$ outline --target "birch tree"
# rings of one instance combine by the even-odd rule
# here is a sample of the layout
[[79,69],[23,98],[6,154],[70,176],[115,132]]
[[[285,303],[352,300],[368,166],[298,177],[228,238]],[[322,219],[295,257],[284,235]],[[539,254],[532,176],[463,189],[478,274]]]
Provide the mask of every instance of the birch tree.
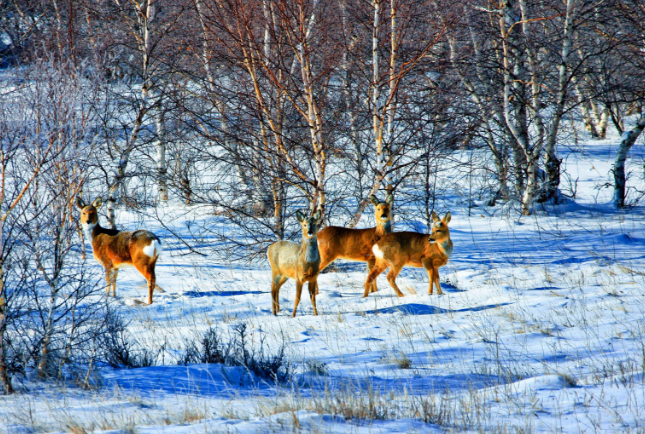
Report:
[[[352,228],[356,226],[369,202],[369,197],[377,193],[385,180],[385,189],[392,195],[394,187],[393,175],[397,170],[393,160],[404,151],[402,144],[396,144],[395,137],[397,107],[400,89],[405,86],[406,79],[418,72],[417,68],[419,64],[438,43],[443,40],[445,34],[454,23],[455,19],[452,8],[447,8],[442,23],[434,26],[432,10],[417,9],[412,5],[395,0],[372,0],[370,4],[372,21],[368,24],[371,31],[371,61],[368,65],[371,69],[371,78],[365,98],[369,103],[368,107],[371,115],[371,126],[375,157],[373,181],[367,194],[359,201],[358,206],[348,227]],[[412,49],[407,45],[413,25],[412,17],[423,12],[428,13],[421,22],[425,34],[415,41],[416,46]],[[381,51],[389,54],[384,60]]]

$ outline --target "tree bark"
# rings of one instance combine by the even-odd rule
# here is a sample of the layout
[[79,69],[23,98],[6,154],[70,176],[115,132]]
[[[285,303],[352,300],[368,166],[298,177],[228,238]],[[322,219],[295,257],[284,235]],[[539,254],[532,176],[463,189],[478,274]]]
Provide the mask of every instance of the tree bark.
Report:
[[[6,311],[5,299],[0,297],[0,382],[3,386],[6,393],[11,395],[15,392],[11,384],[11,380],[6,362],[5,346],[5,334],[7,322],[6,321]],[[4,280],[4,272],[2,260],[0,258],[0,294],[3,294]]]
[[556,141],[560,123],[563,115],[567,97],[568,82],[569,82],[567,75],[568,68],[567,64],[571,48],[571,29],[575,12],[576,0],[567,0],[565,22],[564,21],[562,48],[561,53],[561,63],[559,67],[558,91],[555,112],[549,129],[545,151],[546,156],[545,161],[546,179],[545,194],[545,200],[555,200],[557,203],[560,178],[560,168],[561,160],[557,158],[556,151]]
[[156,120],[155,120],[157,132],[157,162],[158,184],[158,196],[159,200],[164,202],[168,200],[167,177],[166,152],[166,141],[163,114],[161,106],[161,102],[159,99],[157,106]]
[[616,157],[613,170],[615,184],[614,185],[614,203],[617,208],[621,208],[625,206],[625,196],[626,184],[625,163],[628,152],[645,128],[645,111],[639,119],[635,128],[630,131],[625,131],[622,136],[622,138]]

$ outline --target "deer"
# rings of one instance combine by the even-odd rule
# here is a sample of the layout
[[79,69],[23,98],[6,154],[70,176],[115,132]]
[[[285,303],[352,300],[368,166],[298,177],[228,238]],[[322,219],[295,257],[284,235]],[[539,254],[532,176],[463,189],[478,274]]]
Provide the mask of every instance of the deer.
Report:
[[409,266],[418,268],[422,267],[426,269],[429,277],[429,294],[433,294],[433,283],[436,287],[438,295],[442,295],[439,273],[439,268],[447,264],[449,258],[453,251],[453,247],[448,226],[451,219],[451,213],[447,212],[441,220],[433,210],[432,215],[433,221],[431,235],[413,232],[393,232],[386,235],[377,242],[373,247],[376,263],[369,274],[365,284],[365,291],[363,297],[368,297],[371,287],[377,276],[387,269],[391,268],[387,276],[388,281],[399,297],[405,296],[396,285],[396,278],[404,266]]
[[[392,214],[393,196],[388,193],[384,202],[380,202],[374,194],[369,198],[375,209],[376,228],[353,229],[335,226],[327,226],[318,233],[318,241],[321,258],[320,270],[323,270],[336,259],[342,259],[367,263],[368,273],[372,271],[375,263],[375,259],[372,249],[375,243],[391,231],[392,227],[391,220]],[[371,292],[377,292],[376,282],[374,281],[371,288]]]
[[296,317],[297,308],[300,301],[303,285],[307,282],[314,313],[317,316],[316,297],[318,287],[317,279],[321,269],[320,265],[321,261],[318,245],[317,234],[322,222],[320,209],[311,217],[306,217],[302,211],[298,210],[296,216],[302,227],[302,243],[298,244],[290,241],[278,241],[269,246],[267,255],[272,271],[272,303],[273,316],[280,312],[279,299],[279,292],[282,285],[290,278],[295,279],[296,283],[296,297],[292,317]]
[[123,231],[101,227],[98,221],[98,210],[102,204],[102,199],[97,197],[91,205],[86,205],[78,195],[75,202],[80,211],[80,223],[87,238],[91,241],[94,258],[103,265],[106,275],[106,292],[108,297],[112,289],[112,297],[116,297],[116,282],[119,268],[133,266],[146,278],[148,289],[148,304],[153,304],[153,293],[155,286],[160,291],[162,290],[156,284],[155,265],[162,251],[161,242],[157,236],[147,230]]

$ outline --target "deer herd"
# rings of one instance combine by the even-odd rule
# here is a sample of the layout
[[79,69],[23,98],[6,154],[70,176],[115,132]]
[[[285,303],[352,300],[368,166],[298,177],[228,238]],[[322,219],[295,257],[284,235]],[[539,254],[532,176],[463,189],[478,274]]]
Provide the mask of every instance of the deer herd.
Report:
[[[280,312],[279,297],[280,288],[290,278],[296,280],[296,296],[292,316],[295,317],[302,292],[303,285],[307,283],[314,314],[317,315],[316,298],[318,287],[317,279],[320,272],[337,259],[342,259],[367,263],[368,272],[363,298],[377,291],[376,277],[388,269],[387,280],[399,298],[404,296],[396,283],[396,278],[404,266],[424,267],[428,274],[430,295],[435,285],[438,295],[442,294],[438,269],[447,263],[453,248],[448,226],[452,215],[448,211],[441,220],[433,210],[432,215],[433,222],[431,234],[411,232],[392,232],[392,213],[393,197],[390,193],[382,203],[373,195],[369,198],[375,209],[376,228],[354,229],[335,226],[328,226],[319,231],[322,224],[322,216],[319,210],[312,217],[308,217],[301,211],[297,211],[296,216],[302,227],[302,240],[300,244],[289,241],[277,241],[269,246],[267,256],[272,270],[271,293],[273,314]],[[86,236],[91,242],[95,259],[105,267],[107,294],[115,295],[118,269],[127,266],[134,266],[148,281],[148,304],[152,304],[153,290],[162,290],[156,285],[155,266],[162,249],[161,243],[158,237],[146,230],[124,231],[102,228],[98,222],[98,210],[102,204],[101,198],[97,198],[91,205],[86,205],[81,198],[77,197],[76,203],[81,213],[80,222]]]

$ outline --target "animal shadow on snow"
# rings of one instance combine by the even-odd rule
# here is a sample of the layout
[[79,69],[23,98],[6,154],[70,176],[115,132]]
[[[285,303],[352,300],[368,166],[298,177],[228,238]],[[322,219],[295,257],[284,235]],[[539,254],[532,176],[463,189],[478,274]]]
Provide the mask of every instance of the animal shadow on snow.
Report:
[[487,305],[453,310],[417,303],[411,303],[402,305],[389,307],[381,309],[366,311],[367,314],[390,314],[400,312],[409,315],[429,315],[450,313],[469,312],[467,311],[475,312],[507,305],[511,303],[504,303]]
[[458,288],[452,284],[448,282],[441,282],[441,287],[444,292],[453,293],[466,292],[467,290]]
[[195,298],[209,297],[218,296],[232,296],[247,295],[251,295],[264,294],[260,291],[187,291],[182,294],[185,296]]

